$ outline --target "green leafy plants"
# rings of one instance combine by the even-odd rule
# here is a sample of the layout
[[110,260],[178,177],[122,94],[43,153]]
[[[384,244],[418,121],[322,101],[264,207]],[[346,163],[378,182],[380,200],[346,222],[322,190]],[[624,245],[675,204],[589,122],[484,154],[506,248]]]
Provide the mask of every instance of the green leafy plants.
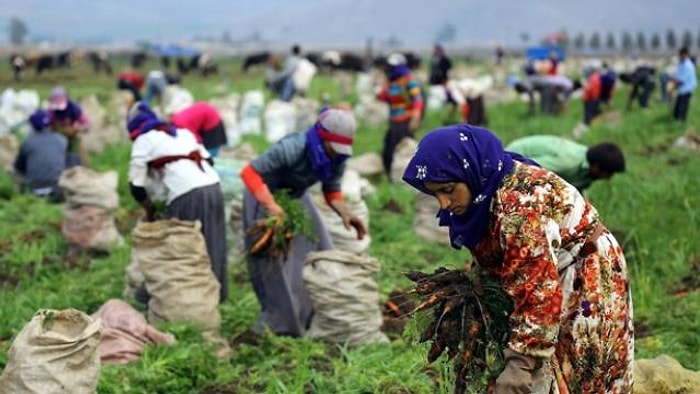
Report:
[[284,210],[285,214],[281,216],[274,216],[261,219],[252,228],[248,230],[248,235],[254,240],[248,250],[249,255],[267,255],[273,258],[286,258],[292,240],[298,235],[302,235],[312,240],[316,240],[316,236],[313,232],[313,228],[305,208],[299,200],[291,197],[287,191],[281,190],[275,193],[275,199],[280,206]]

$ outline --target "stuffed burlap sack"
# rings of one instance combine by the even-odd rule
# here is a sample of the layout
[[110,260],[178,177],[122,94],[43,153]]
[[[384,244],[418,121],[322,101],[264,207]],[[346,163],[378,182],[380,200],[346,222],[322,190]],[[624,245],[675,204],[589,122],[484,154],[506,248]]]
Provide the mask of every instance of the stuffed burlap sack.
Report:
[[14,340],[8,354],[7,364],[0,379],[0,394],[95,394],[100,372],[100,361],[98,352],[100,319],[93,319],[84,313],[74,309],[65,310],[39,310]]
[[85,206],[89,206],[101,208],[108,211],[115,211],[119,206],[119,198],[117,189],[118,183],[118,173],[115,171],[99,172],[80,166],[67,169],[63,172],[59,178],[59,186],[62,190],[65,196],[67,208],[79,208]]
[[62,233],[69,244],[78,246],[85,249],[109,251],[116,247],[120,247],[124,245],[123,237],[119,233],[115,224],[113,213],[97,207],[88,206],[84,206],[80,208],[64,208],[64,216],[61,227]]
[[132,235],[132,258],[136,260],[145,280],[146,289],[150,296],[148,307],[148,321],[152,324],[163,322],[189,321],[200,325],[206,338],[215,341],[219,341],[220,317],[218,307],[220,286],[212,271],[204,239],[200,231],[201,225],[200,221],[182,221],[175,219],[139,223],[134,229]]
[[448,227],[439,227],[436,215],[440,207],[436,198],[432,196],[422,193],[415,193],[415,214],[413,224],[413,230],[416,235],[427,241],[445,244],[449,244],[449,231]]
[[[357,240],[357,233],[354,228],[346,229],[341,218],[328,204],[322,195],[312,195],[312,201],[320,216],[333,241],[334,248],[338,250],[358,254],[366,254],[371,244],[371,236],[367,233],[362,240]],[[353,214],[359,218],[367,229],[369,229],[369,210],[363,198],[358,201],[345,200],[345,204],[348,212]]]
[[352,346],[369,343],[385,343],[389,340],[380,330],[382,323],[378,287],[371,275],[379,271],[379,262],[373,258],[336,250],[312,252],[307,255],[303,272],[303,277],[314,307],[314,313],[311,325],[306,335],[309,337],[336,343],[347,343]]
[[700,371],[694,371],[686,369],[675,359],[667,355],[662,355],[654,359],[645,359],[635,360],[634,367],[634,394],[670,394],[693,393],[700,393]]

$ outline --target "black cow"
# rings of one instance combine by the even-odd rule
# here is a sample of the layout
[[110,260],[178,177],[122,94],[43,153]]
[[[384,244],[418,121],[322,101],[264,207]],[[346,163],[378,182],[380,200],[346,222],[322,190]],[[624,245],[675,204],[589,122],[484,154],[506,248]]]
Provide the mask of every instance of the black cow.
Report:
[[56,68],[70,68],[71,66],[71,52],[69,51],[64,51],[66,52],[61,52],[56,55],[56,60],[55,62]]
[[188,68],[189,71],[197,71],[204,77],[218,73],[218,68],[216,64],[214,64],[212,57],[207,53],[204,53],[193,56],[190,60]]
[[130,64],[132,68],[138,69],[142,67],[145,63],[148,57],[147,53],[143,52],[137,52],[139,53],[132,54],[130,60]]
[[[412,52],[402,52],[401,54],[405,57],[407,66],[412,70],[416,70],[420,68],[422,60],[420,57]],[[372,62],[373,66],[378,68],[385,69],[388,65],[387,60],[389,56],[381,55],[374,58]]]
[[170,66],[171,60],[170,56],[164,55],[162,55],[160,59],[161,61],[161,65],[164,67],[162,68],[168,69]]
[[271,54],[268,50],[263,52],[259,52],[245,57],[242,67],[242,71],[245,73],[251,67],[267,63]]
[[332,51],[323,53],[321,63],[322,67],[326,67],[335,70],[362,72],[367,71],[366,63],[363,57],[349,52],[340,53]]
[[102,71],[109,75],[112,75],[113,71],[111,66],[109,62],[109,54],[104,51],[92,51],[87,54],[87,56],[93,67],[94,72],[98,73]]
[[189,66],[186,60],[182,57],[178,57],[176,61],[176,63],[177,69],[180,74],[185,75],[189,72]]
[[55,65],[55,60],[53,55],[41,55],[36,59],[35,68],[35,74],[38,76],[44,72],[53,69]]
[[16,81],[20,81],[23,77],[24,71],[27,65],[25,58],[18,54],[12,54],[10,57],[10,63],[13,70],[13,74]]

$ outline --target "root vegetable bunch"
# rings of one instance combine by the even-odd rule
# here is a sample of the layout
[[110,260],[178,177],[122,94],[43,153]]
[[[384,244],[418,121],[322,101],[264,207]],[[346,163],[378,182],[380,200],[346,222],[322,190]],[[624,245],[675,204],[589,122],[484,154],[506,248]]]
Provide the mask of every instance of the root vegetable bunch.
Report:
[[487,392],[489,383],[494,381],[504,366],[502,350],[506,344],[508,335],[508,316],[511,308],[510,302],[502,292],[497,281],[492,278],[479,276],[463,270],[450,270],[441,267],[432,274],[414,271],[404,274],[416,284],[411,292],[422,300],[411,313],[423,313],[429,316],[427,327],[423,328],[418,342],[432,342],[427,356],[428,362],[432,363],[446,352],[448,360],[454,359],[455,385],[455,393]]
[[281,257],[286,259],[292,239],[294,236],[294,231],[287,225],[285,225],[285,218],[278,216],[262,219],[247,231],[247,235],[252,237],[255,240],[248,249],[248,254],[256,256],[265,254],[270,257],[275,258]]
[[285,212],[284,216],[274,216],[258,220],[254,226],[247,230],[246,234],[252,241],[247,250],[248,254],[254,256],[266,256],[275,259],[281,258],[286,259],[292,241],[297,234],[302,234],[311,240],[315,239],[310,222],[305,209],[301,202],[289,196],[286,192],[275,193],[275,199]]

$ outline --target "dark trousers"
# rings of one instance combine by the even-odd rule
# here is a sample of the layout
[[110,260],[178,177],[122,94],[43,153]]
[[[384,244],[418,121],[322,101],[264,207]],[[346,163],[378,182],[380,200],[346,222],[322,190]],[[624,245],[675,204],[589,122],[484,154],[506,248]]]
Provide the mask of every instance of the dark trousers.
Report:
[[632,90],[630,93],[630,100],[637,98],[638,101],[641,108],[647,108],[649,100],[653,91],[655,87],[655,82],[647,80],[633,86]]
[[584,125],[590,125],[593,119],[600,114],[600,100],[591,100],[589,101],[584,101]]
[[391,168],[396,147],[404,138],[413,136],[409,129],[409,121],[397,122],[391,121],[384,139],[384,143],[382,157],[385,172],[390,179],[391,175]]
[[677,95],[674,107],[673,114],[674,119],[684,122],[686,121],[689,108],[690,100],[693,93],[686,93]]

